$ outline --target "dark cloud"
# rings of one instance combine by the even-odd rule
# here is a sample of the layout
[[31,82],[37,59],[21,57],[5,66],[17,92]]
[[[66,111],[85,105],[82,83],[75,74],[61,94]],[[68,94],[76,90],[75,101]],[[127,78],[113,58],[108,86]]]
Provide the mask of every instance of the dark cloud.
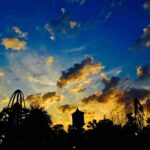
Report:
[[98,92],[91,95],[87,97],[82,99],[82,101],[81,99],[82,103],[87,104],[92,102],[105,103],[109,101],[109,99],[110,101],[112,97],[120,97],[121,91],[117,89],[113,89],[106,91],[102,93]]
[[64,113],[64,112],[69,111],[69,112],[77,108],[77,106],[73,105],[66,104],[61,106],[58,108],[58,109]]
[[145,47],[150,47],[150,25],[149,25],[143,29],[143,33],[141,37],[138,39],[137,40],[134,46],[134,49],[137,49]]
[[116,87],[118,84],[120,80],[120,78],[118,77],[112,76],[114,77],[112,77],[109,79],[104,79],[106,78],[102,79],[102,84],[103,82],[104,86],[103,92],[110,90],[112,88]]
[[150,76],[150,66],[148,64],[144,64],[146,65],[140,66],[137,68],[137,75],[139,78],[139,79],[143,80],[149,78]]
[[130,101],[131,99],[132,101],[135,97],[139,99],[143,99],[149,96],[150,94],[150,90],[149,90],[142,88],[132,88],[125,90],[121,96],[119,97],[118,102],[125,103],[131,102]]
[[111,89],[102,93],[97,92],[96,94],[93,94],[83,99],[82,98],[82,103],[87,104],[93,102],[101,103],[105,103],[109,101],[110,101],[115,98],[116,100],[116,102],[121,103],[126,105],[127,104],[131,104],[133,99],[136,97],[140,99],[143,99],[149,96],[150,96],[150,90],[144,89],[140,88],[142,89],[136,88],[130,88],[126,90],[116,89]]
[[61,88],[65,86],[69,82],[75,81],[86,77],[91,74],[96,74],[100,72],[103,68],[102,64],[98,63],[94,63],[93,60],[93,58],[89,56],[87,56],[83,61],[82,59],[81,63],[77,63],[73,65],[74,66],[70,68],[65,71],[62,71],[62,75],[61,76],[58,80],[57,83],[58,87],[62,87]]

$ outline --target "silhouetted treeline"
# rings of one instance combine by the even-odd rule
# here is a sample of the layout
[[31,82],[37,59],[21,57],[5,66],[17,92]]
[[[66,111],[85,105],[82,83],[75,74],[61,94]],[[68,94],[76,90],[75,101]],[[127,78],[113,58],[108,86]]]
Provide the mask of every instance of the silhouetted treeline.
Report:
[[87,126],[89,128],[86,130],[82,128],[77,128],[71,125],[68,126],[68,132],[65,131],[63,125],[60,124],[52,126],[52,122],[51,118],[46,111],[42,108],[31,108],[21,124],[17,128],[8,122],[0,121],[0,148],[10,149],[14,148],[27,149],[33,148],[48,149],[62,149],[66,150],[81,149],[100,149],[104,146],[106,148],[110,147],[113,148],[119,148],[120,143],[124,147],[129,148],[131,144],[135,147],[141,144],[149,145],[149,142],[147,143],[148,140],[150,140],[150,119],[147,120],[147,126],[140,128],[137,124],[134,117],[131,113],[127,115],[127,123],[123,126],[114,124],[113,121],[105,118],[99,121],[94,120],[90,121]]

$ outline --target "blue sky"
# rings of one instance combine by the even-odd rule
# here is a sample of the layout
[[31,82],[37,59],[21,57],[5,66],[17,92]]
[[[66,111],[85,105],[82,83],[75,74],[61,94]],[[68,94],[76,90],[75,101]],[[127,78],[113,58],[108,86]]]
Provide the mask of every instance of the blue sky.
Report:
[[[119,88],[123,85],[129,87],[129,86],[149,89],[150,78],[150,70],[149,66],[150,60],[150,0],[74,0],[1,0],[0,3],[0,73],[0,98],[7,97],[16,89],[19,88],[23,90],[26,95],[39,93],[42,94],[54,91],[59,95],[63,95],[63,100],[59,106],[64,105],[69,103],[77,105],[83,98],[103,90],[107,83],[112,84],[113,81],[112,76],[119,78],[119,84],[117,83],[111,86]],[[68,91],[78,85],[81,89],[70,94]],[[63,87],[63,89],[57,86],[59,82]],[[128,82],[124,82],[126,78],[128,78]],[[80,81],[85,84],[84,85],[80,85]],[[69,105],[68,108],[75,108]],[[90,71],[84,70],[84,67],[89,70]],[[63,75],[62,71],[67,71]],[[80,71],[84,71],[82,75]],[[106,79],[106,83],[102,81]]]

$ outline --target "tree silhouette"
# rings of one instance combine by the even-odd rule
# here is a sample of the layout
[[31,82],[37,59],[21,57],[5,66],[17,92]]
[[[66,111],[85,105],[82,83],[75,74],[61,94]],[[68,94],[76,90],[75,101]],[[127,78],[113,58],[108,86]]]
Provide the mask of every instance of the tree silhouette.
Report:
[[[139,123],[137,120],[139,113],[144,114],[144,107],[135,98],[134,100],[133,107],[135,108],[130,113],[126,114],[126,122],[124,125],[120,125],[115,124],[112,120],[105,118],[101,120],[96,120],[94,119],[88,122],[87,129],[82,128],[81,126],[79,127],[74,124],[68,126],[68,133],[64,129],[64,125],[60,124],[53,125],[51,117],[44,108],[40,107],[32,107],[28,109],[24,108],[24,110],[17,102],[10,108],[4,108],[0,114],[0,148],[9,149],[15,149],[19,148],[20,149],[24,148],[28,149],[30,148],[37,149],[35,148],[45,149],[49,149],[53,150],[58,149],[72,150],[74,149],[78,150],[93,149],[100,149],[103,147],[106,149],[111,147],[111,149],[116,148],[119,146],[117,143],[122,144],[126,150],[129,144],[134,146],[134,148],[140,145],[144,146],[149,144],[148,139],[150,139],[150,118],[147,118],[147,123],[144,127],[139,129]],[[78,122],[78,118],[81,115],[77,115],[74,121]],[[17,120],[20,118],[21,120]],[[113,144],[109,144],[113,142]]]
[[24,142],[28,145],[38,146],[39,145],[45,145],[49,144],[52,135],[52,131],[50,127],[52,125],[52,121],[51,118],[45,110],[41,107],[32,107],[30,110],[30,112],[24,123],[24,125],[22,129],[23,133],[23,138]]

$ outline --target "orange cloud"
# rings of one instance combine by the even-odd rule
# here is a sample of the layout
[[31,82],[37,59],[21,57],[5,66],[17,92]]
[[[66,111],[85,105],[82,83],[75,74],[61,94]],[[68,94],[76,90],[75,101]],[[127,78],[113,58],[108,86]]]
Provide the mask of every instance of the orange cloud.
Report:
[[61,96],[56,95],[56,92],[49,92],[45,93],[42,97],[42,99],[45,101],[56,102],[60,102],[61,101],[63,97]]
[[52,56],[48,56],[46,59],[46,65],[50,65],[54,63],[55,58]]
[[103,65],[99,63],[95,63],[93,62],[93,58],[88,56],[83,60],[81,61],[83,62],[76,64],[74,64],[74,66],[70,68],[65,71],[63,71],[61,76],[58,80],[57,83],[58,87],[62,88],[68,84],[69,82],[78,81],[82,79],[84,79],[88,76],[92,74],[98,74],[104,67]]
[[5,76],[5,72],[1,70],[0,71],[0,77],[4,77]]
[[88,79],[84,81],[75,85],[74,87],[69,90],[69,92],[73,93],[77,93],[84,92],[86,90],[86,86],[91,83],[91,79]]
[[7,107],[9,100],[9,98],[7,97],[3,97],[0,101],[0,109]]
[[39,94],[41,93],[36,94],[32,94],[27,96],[26,99],[26,101],[30,104],[28,105],[35,106],[40,106],[44,107],[48,104],[51,104],[55,102],[60,102],[63,98],[63,96],[60,96],[55,93],[57,92],[48,92],[43,95]]
[[89,96],[84,98],[80,101],[82,101],[82,103],[86,104],[94,102],[95,104],[95,102],[100,103],[105,103],[109,101],[110,99],[110,101],[115,98],[115,99],[120,97],[122,95],[122,91],[118,89],[113,89],[109,90],[103,93],[97,92]]
[[64,113],[65,112],[70,112],[76,109],[78,107],[74,105],[64,104],[66,105],[61,105],[58,109]]
[[1,44],[7,49],[11,49],[16,51],[20,51],[25,49],[27,44],[25,41],[20,41],[19,39],[15,38],[3,38],[2,43]]

